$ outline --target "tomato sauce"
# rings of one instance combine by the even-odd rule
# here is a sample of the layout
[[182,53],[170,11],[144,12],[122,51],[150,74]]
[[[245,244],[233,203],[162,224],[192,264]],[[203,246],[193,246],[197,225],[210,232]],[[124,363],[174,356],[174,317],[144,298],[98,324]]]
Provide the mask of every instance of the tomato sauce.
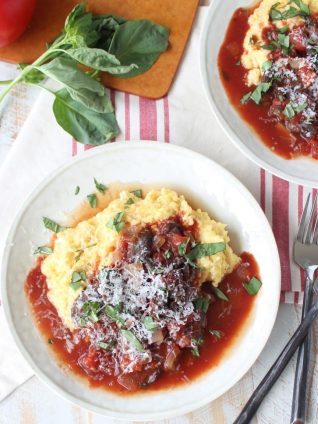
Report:
[[220,76],[229,99],[232,104],[241,116],[252,128],[257,134],[265,145],[275,153],[286,159],[292,159],[298,156],[309,156],[314,159],[318,159],[317,139],[315,137],[311,139],[305,139],[300,135],[294,132],[292,133],[279,121],[271,116],[270,109],[273,104],[273,97],[270,92],[263,94],[262,100],[259,105],[250,100],[245,104],[241,104],[240,101],[244,95],[256,87],[249,87],[245,84],[246,78],[246,71],[240,63],[240,59],[243,52],[243,43],[248,27],[248,18],[253,12],[255,7],[248,9],[240,8],[236,10],[231,19],[226,33],[224,41],[220,49],[218,59],[218,64]]
[[[255,297],[248,294],[242,284],[254,276],[258,277],[258,267],[253,255],[244,252],[241,256],[241,263],[230,275],[226,276],[219,287],[229,298],[229,302],[217,299],[211,304],[207,313],[207,324],[204,336],[204,342],[200,347],[200,357],[194,357],[189,350],[182,352],[177,368],[172,371],[165,371],[160,374],[155,382],[142,389],[148,391],[164,389],[186,383],[195,379],[213,367],[218,365],[227,352],[232,346],[247,322],[252,309]],[[115,376],[104,375],[102,379],[96,381],[86,374],[79,364],[77,359],[88,349],[88,345],[83,339],[77,344],[72,343],[72,333],[63,324],[55,308],[50,302],[47,296],[47,289],[46,278],[41,271],[41,263],[43,259],[39,259],[37,265],[28,275],[25,284],[25,290],[35,321],[49,348],[56,356],[62,367],[85,379],[91,387],[101,387],[122,394],[131,394],[118,383]],[[212,294],[211,284],[205,283],[203,289]],[[214,330],[219,337],[210,333],[210,330]]]

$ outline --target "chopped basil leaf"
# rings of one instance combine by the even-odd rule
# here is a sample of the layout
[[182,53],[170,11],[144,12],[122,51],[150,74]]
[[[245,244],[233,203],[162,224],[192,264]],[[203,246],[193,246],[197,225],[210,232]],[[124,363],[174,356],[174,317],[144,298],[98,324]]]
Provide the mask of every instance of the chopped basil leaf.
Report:
[[281,49],[286,55],[289,53],[290,47],[290,40],[288,35],[280,34],[278,34],[278,44]]
[[80,191],[80,187],[78,185],[75,189],[75,190],[74,194],[77,195],[78,195]]
[[123,219],[125,212],[120,212],[116,214],[115,217],[110,219],[106,225],[107,227],[112,229],[118,232],[119,233],[124,226],[125,224],[123,221]]
[[141,198],[142,198],[142,190],[140,189],[135,190],[130,192],[136,196],[136,197]]
[[246,93],[240,100],[241,105],[242,104],[246,104],[249,99],[250,99],[252,92],[250,92]]
[[75,271],[72,275],[71,280],[70,286],[73,290],[77,290],[82,287],[82,282],[85,282],[87,278],[86,274],[84,271],[80,272]]
[[130,205],[135,203],[133,199],[131,198],[130,198],[126,201],[125,205]]
[[97,197],[95,193],[87,195],[87,199],[91,207],[92,208],[96,208],[97,206]]
[[146,329],[150,331],[154,331],[158,328],[156,323],[153,320],[151,316],[146,316],[144,319],[144,325]]
[[285,107],[284,112],[283,110],[283,114],[289,118],[290,119],[294,117],[295,116],[295,112],[291,104],[289,102]]
[[139,352],[144,352],[145,350],[142,344],[137,338],[131,331],[122,329],[121,332],[123,336],[131,346],[132,346]]
[[186,240],[178,245],[178,252],[180,256],[185,256],[186,254],[187,246],[190,240],[188,237]]
[[101,306],[100,302],[88,301],[83,304],[82,311],[81,310],[82,314],[80,321],[80,325],[83,326],[89,321],[97,322],[99,318],[98,317],[99,310]]
[[299,113],[303,111],[308,107],[308,103],[306,102],[303,103],[297,106],[293,106],[294,111],[297,113]]
[[205,298],[198,298],[193,301],[196,310],[201,310],[205,313],[207,313],[209,306],[209,299]]
[[33,253],[34,255],[38,254],[45,255],[50,255],[53,251],[50,247],[46,246],[39,246]]
[[258,279],[255,277],[254,277],[247,283],[243,283],[244,288],[245,288],[248,293],[248,294],[253,295],[253,296],[257,294],[260,289],[262,285],[262,282]]
[[273,64],[273,62],[269,60],[265,62],[264,62],[262,66],[262,71],[265,72],[271,68]]
[[105,308],[105,313],[112,321],[116,322],[117,325],[120,326],[124,325],[125,321],[120,315],[120,305],[115,306],[115,307],[111,305],[107,305]]
[[219,288],[212,286],[213,293],[217,296],[216,297],[220,299],[220,300],[229,301],[229,299]]
[[289,28],[289,27],[290,26],[286,25],[282,27],[278,29],[277,28],[277,32],[283,34],[287,32]]
[[214,336],[219,339],[221,339],[222,335],[222,334],[223,333],[218,330],[209,330],[210,334]]
[[165,254],[163,254],[165,258],[169,259],[170,258],[172,254],[170,250],[168,249],[163,253]]
[[100,342],[98,343],[98,347],[102,348],[100,349],[108,350],[112,347],[116,345],[116,340],[113,340],[108,343],[102,342]]
[[273,21],[278,20],[284,20],[292,18],[298,16],[306,16],[310,15],[310,10],[308,6],[309,5],[304,4],[302,0],[290,0],[290,4],[294,3],[297,7],[292,6],[288,9],[283,11],[278,10],[277,7],[280,3],[275,3],[272,7],[270,11],[270,17]]
[[46,217],[43,217],[43,223],[45,227],[46,228],[56,233],[62,232],[63,231],[67,229],[67,227],[62,226],[58,224],[54,221]]
[[227,245],[223,242],[219,242],[217,243],[202,243],[198,244],[191,250],[187,256],[188,259],[192,261],[196,259],[199,259],[203,257],[210,256],[211,256],[217,253],[224,251]]
[[259,104],[261,100],[262,96],[262,94],[267,92],[271,86],[272,83],[270,82],[266,82],[268,83],[260,83],[257,87],[252,93],[250,97],[250,99],[254,101],[257,104]]
[[263,49],[267,50],[272,51],[276,50],[277,44],[273,42],[272,42],[268,44],[264,44],[260,46]]
[[204,340],[202,337],[200,338],[192,338],[191,341],[191,347],[192,345],[191,353],[194,355],[192,356],[200,357],[199,346],[203,344]]
[[95,179],[97,178],[94,178],[94,181],[96,189],[103,194],[105,194],[105,193],[107,189],[107,188],[104,184],[100,183]]
[[52,339],[48,339],[48,344],[51,344],[49,345],[53,344],[53,340]]

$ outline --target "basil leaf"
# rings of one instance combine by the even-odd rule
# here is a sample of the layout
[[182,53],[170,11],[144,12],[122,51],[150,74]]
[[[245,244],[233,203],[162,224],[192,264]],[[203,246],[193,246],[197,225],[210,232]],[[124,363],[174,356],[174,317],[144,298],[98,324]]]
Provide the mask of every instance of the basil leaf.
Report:
[[91,207],[92,208],[96,208],[97,206],[97,198],[95,193],[87,195],[87,199]]
[[[65,22],[64,29],[62,36],[64,36],[65,42],[72,45],[70,46],[76,47],[85,46],[97,41],[99,37],[96,31],[92,27],[92,14],[87,12],[85,3],[81,3],[76,6],[73,9],[67,17]],[[56,39],[52,46],[58,44]]]
[[282,27],[277,29],[276,31],[279,33],[283,34],[287,32],[289,30],[289,26],[287,25],[286,25]]
[[180,256],[185,256],[186,254],[187,247],[190,240],[190,238],[187,238],[186,240],[178,245],[178,252]]
[[130,205],[135,203],[133,199],[131,198],[130,198],[126,201],[125,205]]
[[262,282],[258,279],[255,277],[254,277],[247,283],[243,283],[244,288],[245,288],[248,293],[248,294],[253,295],[253,296],[257,294],[260,289],[262,285]]
[[65,53],[80,63],[90,67],[97,70],[107,72],[114,75],[121,75],[129,73],[133,70],[138,68],[138,66],[134,64],[127,65],[129,66],[121,65],[118,59],[113,55],[109,53],[102,49],[85,47],[81,47],[83,48],[65,50]]
[[191,342],[192,347],[191,352],[194,355],[192,356],[200,357],[199,346],[203,344],[204,340],[203,338],[193,338],[192,337]]
[[114,346],[116,345],[116,340],[113,340],[108,343],[102,342],[100,342],[98,343],[98,347],[102,348],[100,349],[108,350]]
[[139,198],[142,198],[142,190],[140,189],[135,190],[130,192],[135,196]]
[[197,298],[199,299],[195,299],[193,302],[196,310],[201,310],[205,313],[207,313],[209,306],[209,299],[205,298]]
[[106,225],[107,227],[112,229],[118,232],[119,233],[124,226],[126,224],[121,220],[123,220],[124,214],[126,212],[120,212],[116,214],[115,217],[110,219]]
[[210,334],[214,336],[219,339],[223,338],[222,337],[222,332],[221,332],[218,330],[209,330]]
[[306,102],[305,102],[297,106],[294,106],[293,104],[293,108],[296,113],[299,113],[303,111],[308,107],[308,103]]
[[80,187],[78,186],[77,186],[74,193],[76,195],[78,195],[80,191]]
[[43,217],[43,223],[45,227],[46,228],[56,233],[62,232],[63,231],[67,229],[67,227],[62,226],[58,224],[54,221],[46,217]]
[[202,257],[211,256],[217,253],[224,251],[226,248],[226,244],[223,242],[220,242],[216,243],[201,243],[196,245],[190,252],[187,256],[191,261],[202,258]]
[[105,193],[107,189],[107,188],[104,184],[100,183],[95,179],[97,178],[94,178],[94,181],[96,189],[103,194],[105,194]]
[[83,305],[81,310],[82,314],[80,321],[80,326],[84,326],[88,321],[97,322],[99,318],[98,316],[101,305],[99,302],[90,301],[86,301]]
[[85,282],[87,278],[85,271],[79,272],[76,271],[72,273],[72,274],[70,286],[73,290],[77,290],[82,287],[82,282]]
[[121,333],[123,336],[131,346],[132,346],[139,352],[144,352],[145,350],[142,344],[137,338],[131,331],[122,329],[121,332]]
[[[34,68],[33,68],[23,77],[21,81],[27,83],[34,84],[38,84],[43,81],[46,77],[43,73],[38,70]],[[21,70],[25,69],[27,67],[31,65],[26,64],[19,64],[18,67]]]
[[250,98],[252,93],[253,92],[249,92],[247,93],[240,99],[240,103],[242,104],[246,104]]
[[144,318],[144,322],[143,322],[146,329],[150,331],[154,331],[158,328],[156,323],[153,320],[151,316],[147,316]]
[[284,112],[283,110],[283,114],[289,118],[290,119],[294,117],[295,116],[295,112],[292,105],[289,102],[285,107]]
[[229,298],[217,287],[212,286],[212,290],[216,297],[221,300],[228,301],[229,301]]
[[117,135],[119,131],[114,113],[99,113],[85,106],[81,103],[73,100],[67,90],[63,89],[55,93],[56,97],[53,106],[53,110],[56,120],[63,129],[69,133],[79,142],[84,144],[99,145],[103,144],[107,142]]
[[262,45],[260,47],[263,49],[271,51],[277,50],[276,49],[277,46],[276,43],[272,42],[271,43]]
[[270,88],[272,84],[272,82],[269,82],[265,83],[260,83],[257,87],[252,93],[250,97],[250,99],[254,101],[257,104],[259,104],[261,100],[262,96],[262,94],[267,92]]
[[114,307],[110,305],[107,305],[105,308],[105,314],[113,321],[117,323],[117,325],[121,326],[125,324],[125,320],[120,316],[120,312],[118,307]]
[[172,252],[168,249],[163,253],[165,254],[163,254],[165,258],[169,259],[172,255]]
[[116,29],[110,45],[109,52],[117,57],[121,64],[122,65],[128,65],[134,64],[139,66],[121,77],[132,77],[143,73],[153,65],[163,51],[167,50],[168,44],[169,30],[148,20],[134,20],[132,21],[128,21],[121,25]]
[[34,255],[39,254],[44,255],[48,255],[52,254],[53,250],[50,247],[46,246],[39,246],[33,253]]
[[271,68],[273,64],[273,62],[269,60],[269,61],[264,62],[262,66],[262,71],[265,72]]

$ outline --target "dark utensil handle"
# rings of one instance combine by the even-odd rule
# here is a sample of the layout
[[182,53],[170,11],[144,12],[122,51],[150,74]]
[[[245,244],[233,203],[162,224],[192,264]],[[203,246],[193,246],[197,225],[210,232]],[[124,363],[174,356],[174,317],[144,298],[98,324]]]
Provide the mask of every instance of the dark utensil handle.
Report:
[[[299,348],[297,358],[293,392],[292,407],[291,418],[290,422],[293,424],[305,423],[306,419],[306,399],[307,383],[308,367],[310,356],[310,335],[309,333]],[[312,299],[312,286],[313,288],[312,280],[307,276],[305,283],[304,295],[302,313],[302,319],[304,319],[310,307]]]
[[233,424],[248,424],[251,420],[264,398],[277,380],[295,352],[306,336],[313,321],[318,316],[318,302],[311,307],[306,316],[297,329],[269,371],[255,390],[243,409],[241,413],[234,422]]

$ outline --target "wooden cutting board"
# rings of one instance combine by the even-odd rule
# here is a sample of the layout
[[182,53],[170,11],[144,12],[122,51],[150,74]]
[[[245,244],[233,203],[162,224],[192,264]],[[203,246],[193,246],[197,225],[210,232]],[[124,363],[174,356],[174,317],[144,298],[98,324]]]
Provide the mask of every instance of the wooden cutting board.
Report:
[[[109,13],[119,15],[129,19],[149,19],[170,29],[169,46],[168,50],[161,55],[153,67],[144,74],[128,79],[117,78],[104,74],[102,78],[103,83],[108,87],[138,95],[156,99],[164,96],[168,92],[180,61],[192,26],[199,0],[88,0],[88,9],[94,13],[103,14]],[[61,31],[66,17],[71,10],[80,1],[76,0],[38,0],[34,16],[29,27],[19,40],[8,46],[0,48],[0,60],[16,63],[32,63],[46,48],[46,43],[54,39],[57,34]]]

